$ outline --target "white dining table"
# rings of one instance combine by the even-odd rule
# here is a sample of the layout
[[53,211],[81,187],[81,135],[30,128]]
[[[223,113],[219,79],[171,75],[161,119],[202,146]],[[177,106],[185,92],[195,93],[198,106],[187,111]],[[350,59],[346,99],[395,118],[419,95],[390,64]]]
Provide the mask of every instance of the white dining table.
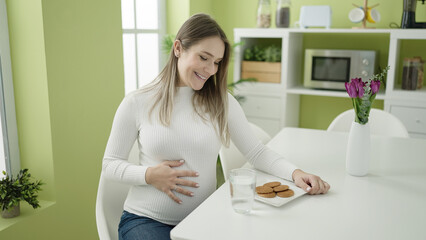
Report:
[[275,239],[288,239],[292,240],[305,239],[313,240],[322,239],[361,239],[388,240],[397,239],[422,240],[426,239],[426,139],[371,136],[371,159],[369,173],[363,177],[354,177],[345,172],[345,159],[348,133],[296,128],[284,128],[266,145],[305,171],[318,175],[331,185],[330,191],[323,195],[304,195],[279,207],[275,207],[255,200],[252,212],[248,216],[232,211],[228,180],[171,231],[171,238],[177,240],[242,239],[246,240]]

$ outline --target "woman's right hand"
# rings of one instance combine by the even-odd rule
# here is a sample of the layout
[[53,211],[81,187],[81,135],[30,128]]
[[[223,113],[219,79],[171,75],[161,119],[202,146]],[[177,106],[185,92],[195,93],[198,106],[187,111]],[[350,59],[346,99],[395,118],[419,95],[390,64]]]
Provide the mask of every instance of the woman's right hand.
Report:
[[186,170],[176,170],[172,168],[178,167],[184,164],[185,160],[174,160],[172,161],[165,161],[153,167],[149,167],[146,171],[145,179],[147,183],[155,187],[159,190],[165,193],[172,199],[179,204],[183,202],[171,191],[175,191],[182,194],[189,196],[193,196],[193,192],[192,192],[180,186],[199,187],[198,183],[180,178],[183,177],[197,177],[198,173],[194,171]]

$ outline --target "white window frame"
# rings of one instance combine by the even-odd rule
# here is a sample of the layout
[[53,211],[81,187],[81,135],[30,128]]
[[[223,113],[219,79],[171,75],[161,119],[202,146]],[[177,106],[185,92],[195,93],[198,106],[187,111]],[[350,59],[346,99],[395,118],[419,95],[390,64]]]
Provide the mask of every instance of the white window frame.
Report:
[[[20,169],[20,159],[18,143],[18,139],[16,118],[13,83],[12,78],[12,72],[10,52],[9,37],[6,3],[6,0],[0,0],[0,109],[1,127],[2,131],[0,135],[3,141],[3,145],[4,153],[4,158],[0,155],[0,161],[5,161],[5,169],[8,174],[17,174]],[[0,178],[4,177],[0,172]]]
[[[158,0],[158,15],[157,13],[158,19],[158,29],[137,29],[136,18],[137,20],[136,11],[136,7],[134,7],[134,23],[135,29],[128,29],[122,28],[122,38],[126,34],[134,34],[135,39],[136,73],[136,88],[134,89],[125,89],[126,92],[129,92],[138,88],[143,87],[139,78],[138,65],[138,49],[137,34],[152,33],[158,33],[158,51],[159,55],[158,68],[160,72],[164,66],[168,56],[162,52],[162,45],[163,39],[166,34],[166,0]],[[133,0],[135,6],[136,6],[136,2],[141,0]],[[124,45],[123,48],[124,50]],[[126,77],[125,80],[126,82]]]

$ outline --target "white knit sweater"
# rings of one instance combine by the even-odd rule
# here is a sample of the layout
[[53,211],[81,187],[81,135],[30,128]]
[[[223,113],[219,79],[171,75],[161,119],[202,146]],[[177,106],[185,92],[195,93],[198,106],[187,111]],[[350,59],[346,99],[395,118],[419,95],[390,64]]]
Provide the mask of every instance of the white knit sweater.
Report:
[[[167,127],[161,124],[158,118],[158,111],[154,111],[149,119],[149,113],[153,99],[151,94],[138,92],[130,94],[124,98],[116,113],[103,161],[103,174],[109,178],[133,185],[125,202],[124,209],[131,213],[148,217],[167,224],[176,225],[216,190],[216,162],[221,143],[211,123],[204,122],[194,111],[191,98],[194,92],[190,87],[180,87],[175,97],[170,126]],[[228,123],[232,141],[254,167],[280,177],[291,180],[292,174],[296,167],[266,147],[256,138],[249,125],[241,107],[232,95],[228,94],[229,102],[229,114]],[[148,167],[157,165],[164,160],[179,160],[184,158],[185,164],[175,169],[189,169],[199,173],[199,177],[187,177],[186,179],[197,182],[200,188],[184,187],[195,193],[193,197],[175,193],[182,200],[182,204],[176,203],[164,193],[145,182],[145,173]],[[130,150],[137,139],[139,147],[139,165],[127,162]]]

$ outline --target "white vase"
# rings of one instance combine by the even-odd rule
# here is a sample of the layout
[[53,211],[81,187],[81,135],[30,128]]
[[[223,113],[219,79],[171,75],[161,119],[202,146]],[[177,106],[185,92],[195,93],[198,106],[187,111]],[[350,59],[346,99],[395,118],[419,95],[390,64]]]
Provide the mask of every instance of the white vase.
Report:
[[348,142],[346,156],[346,170],[348,174],[355,176],[364,176],[368,173],[369,167],[371,148],[370,132],[370,128],[369,123],[363,125],[353,121],[348,138]]

